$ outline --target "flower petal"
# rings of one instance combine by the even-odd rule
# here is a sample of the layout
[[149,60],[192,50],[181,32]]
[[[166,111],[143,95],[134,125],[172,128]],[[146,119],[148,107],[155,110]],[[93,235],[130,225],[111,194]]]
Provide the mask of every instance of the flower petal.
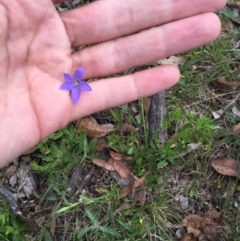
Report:
[[84,73],[84,69],[85,68],[81,67],[77,69],[74,74],[73,79],[76,80],[74,79],[82,80]]
[[65,82],[66,83],[63,83],[60,87],[61,90],[67,90],[71,91],[74,87],[73,85]]
[[92,91],[92,89],[90,85],[84,81],[80,81],[80,90],[87,91]]
[[71,97],[74,104],[76,104],[78,101],[80,97],[80,91],[81,93],[80,88],[76,87],[72,89],[71,92]]
[[64,78],[67,84],[68,83],[70,84],[74,82],[74,80],[69,74],[65,73],[64,74]]

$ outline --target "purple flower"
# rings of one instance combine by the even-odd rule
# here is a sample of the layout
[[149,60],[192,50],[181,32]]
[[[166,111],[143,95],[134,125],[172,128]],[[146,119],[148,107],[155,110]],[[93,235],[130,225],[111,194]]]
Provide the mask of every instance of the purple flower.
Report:
[[81,91],[90,91],[92,90],[89,84],[82,80],[84,73],[84,69],[83,67],[79,67],[81,68],[77,69],[72,77],[68,74],[64,73],[65,82],[60,86],[60,89],[63,90],[67,90],[71,92],[71,96],[73,103],[74,104],[75,104],[79,101],[81,93]]

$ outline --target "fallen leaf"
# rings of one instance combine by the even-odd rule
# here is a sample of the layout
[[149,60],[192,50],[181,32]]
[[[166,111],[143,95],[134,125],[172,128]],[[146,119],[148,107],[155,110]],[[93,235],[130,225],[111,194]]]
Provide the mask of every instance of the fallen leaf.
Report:
[[151,98],[149,97],[144,97],[143,100],[143,107],[145,115],[146,116],[148,116],[148,114],[151,102]]
[[144,186],[142,189],[138,190],[135,191],[134,197],[134,201],[135,203],[139,202],[142,207],[145,203],[146,201],[146,192]]
[[132,189],[131,185],[127,185],[129,186],[124,186],[121,191],[119,198],[121,199],[125,197],[130,193]]
[[131,208],[131,205],[129,203],[125,202],[123,203],[122,203],[120,207],[113,213],[113,217],[114,216],[118,213],[123,210],[126,210]]
[[146,177],[149,173],[148,171],[144,176],[135,180],[133,185],[133,189],[136,189],[142,185]]
[[130,165],[124,161],[113,160],[113,165],[116,172],[123,178],[129,179],[129,180],[133,178],[132,175],[130,168]]
[[238,161],[234,159],[228,158],[224,158],[226,159],[218,159],[211,161],[211,164],[214,169],[219,173],[223,175],[233,176],[238,177],[238,169],[239,169],[238,165]]
[[207,213],[209,216],[210,217],[213,219],[219,219],[221,215],[222,214],[215,209],[211,209],[207,211]]
[[213,241],[217,241],[219,240],[217,230],[217,225],[216,223],[211,221],[207,221],[206,224],[204,221],[203,224],[202,230],[204,234],[207,239]]
[[114,126],[111,124],[109,124],[99,125],[95,119],[89,117],[85,117],[77,121],[76,126],[77,132],[79,133],[86,132],[87,136],[94,139],[97,138],[103,137],[112,132],[115,130]]
[[214,210],[209,210],[208,212],[204,213],[200,212],[197,214],[191,214],[187,216],[182,220],[181,224],[182,226],[187,228],[187,232],[192,235],[192,239],[190,238],[191,236],[189,235],[189,239],[182,239],[185,240],[193,240],[204,241],[208,240],[215,241],[221,240],[219,238],[218,229],[218,225],[211,216],[211,215],[217,218],[219,214]]
[[168,64],[173,65],[175,65],[177,67],[179,67],[185,64],[187,60],[187,58],[179,56],[180,57],[176,56],[171,56],[171,57],[163,59],[157,62],[164,65]]
[[127,123],[123,123],[123,124],[121,128],[122,131],[125,132],[136,132],[136,128],[132,125]]
[[95,159],[92,160],[93,163],[98,166],[101,167],[105,168],[106,170],[113,171],[115,170],[113,165],[112,161],[108,161],[108,162],[104,160],[95,158]]
[[187,232],[181,240],[182,241],[195,241],[196,240],[193,236],[192,234],[188,233]]
[[110,149],[108,149],[109,153],[112,159],[113,157],[114,160],[118,160],[119,161],[124,159],[122,154],[119,153]]
[[240,86],[240,81],[228,81],[224,78],[226,77],[222,77],[220,78],[216,81],[219,85],[225,89],[230,90],[234,90],[238,87]]
[[236,134],[240,134],[240,123],[236,125],[233,127],[233,132],[231,133]]
[[181,223],[182,225],[182,226],[186,227],[191,226],[194,228],[200,228],[202,224],[201,225],[202,219],[202,217],[198,214],[193,214],[186,216]]
[[9,178],[16,172],[17,166],[18,165],[11,165],[4,170],[3,177]]
[[104,140],[100,140],[97,144],[96,146],[96,150],[99,152],[104,150],[107,146],[106,142]]
[[115,160],[121,161],[122,160],[130,161],[132,160],[132,156],[127,155],[119,153],[117,150],[110,147],[107,148],[112,159],[113,158]]
[[194,234],[193,235],[194,238],[198,238],[200,235],[200,230],[196,228],[191,227],[193,226],[188,226],[187,229],[188,233]]

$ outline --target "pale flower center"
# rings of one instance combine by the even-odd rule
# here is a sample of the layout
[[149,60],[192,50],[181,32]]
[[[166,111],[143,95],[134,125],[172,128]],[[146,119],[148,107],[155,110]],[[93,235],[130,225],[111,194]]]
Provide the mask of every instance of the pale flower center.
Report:
[[74,86],[76,87],[80,85],[80,80],[76,79],[75,81],[74,79]]

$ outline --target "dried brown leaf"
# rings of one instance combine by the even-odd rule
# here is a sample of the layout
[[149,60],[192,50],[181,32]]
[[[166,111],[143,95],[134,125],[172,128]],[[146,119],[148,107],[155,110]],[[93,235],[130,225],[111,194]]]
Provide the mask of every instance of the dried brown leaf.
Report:
[[123,178],[125,178],[131,180],[132,178],[132,174],[130,169],[130,165],[124,161],[113,160],[113,164],[114,168],[119,175]]
[[131,132],[135,133],[136,132],[136,128],[134,126],[127,123],[123,123],[123,124],[121,128],[122,131],[125,132]]
[[196,238],[198,238],[200,234],[200,230],[196,228],[191,227],[193,226],[188,226],[187,229],[188,233],[194,234],[192,235]]
[[208,214],[210,218],[215,219],[216,219],[220,218],[221,214],[220,212],[219,212],[215,209],[211,209],[207,211],[207,215]]
[[139,178],[135,180],[133,185],[133,189],[136,189],[142,185],[146,177],[149,173],[148,171],[145,175],[140,178]]
[[236,134],[240,134],[240,123],[236,125],[233,127],[233,132],[231,133]]
[[107,162],[107,161],[100,159],[95,158],[95,159],[92,160],[93,163],[98,166],[101,167],[105,168],[106,170],[113,171],[115,170],[113,164],[111,160]]
[[219,239],[218,240],[217,228],[217,224],[213,222],[209,221],[211,222],[203,223],[203,225],[202,230],[208,241],[209,240],[214,241],[218,241]]
[[148,116],[148,114],[151,102],[151,98],[149,97],[144,97],[143,100],[143,107],[145,115],[146,116]]
[[176,67],[180,67],[180,66],[184,65],[187,60],[187,58],[183,57],[179,56],[181,57],[175,56],[171,56],[171,57],[163,59],[157,62],[161,64],[166,64],[175,65]]
[[16,172],[17,166],[18,165],[11,165],[4,170],[3,177],[9,178]]
[[104,150],[107,146],[106,142],[104,140],[100,140],[97,144],[96,146],[96,150],[99,152]]
[[131,208],[131,205],[129,203],[125,202],[123,203],[122,203],[120,207],[113,213],[113,217],[114,216],[118,213],[123,210],[126,210]]
[[223,77],[219,78],[216,82],[223,88],[229,90],[234,90],[238,87],[240,86],[240,81],[228,81],[224,78],[226,77]]
[[186,233],[181,240],[182,241],[195,241],[196,240],[191,233]]
[[76,128],[78,133],[86,132],[87,136],[94,139],[95,138],[99,138],[107,135],[115,130],[114,126],[110,124],[100,125],[99,125],[95,119],[89,117],[85,117],[77,121]]
[[124,186],[121,191],[119,198],[121,199],[125,197],[131,192],[132,188],[129,184],[128,186]]
[[120,160],[125,160],[129,161],[127,160],[132,160],[132,156],[130,156],[123,154],[119,153],[119,152],[112,148],[107,148],[112,159],[113,158],[115,160],[122,161]]
[[227,158],[223,159],[218,159],[211,161],[211,164],[214,169],[219,173],[223,175],[233,176],[238,177],[238,170],[239,168],[238,161],[234,159],[230,158]]
[[188,221],[188,226],[190,226],[194,228],[200,228],[202,224],[202,217],[198,214],[192,214],[190,215],[189,215],[186,217]]
[[[220,217],[220,213],[219,213],[215,210],[209,210],[208,212],[204,213],[200,212],[197,214],[192,214],[185,217],[181,223],[182,226],[187,228],[188,233],[191,233],[193,238],[197,238],[196,240],[207,241],[205,240],[217,241],[219,237],[217,231],[217,224],[212,217],[216,218],[216,219]],[[194,240],[196,239],[188,239],[190,240]]]
[[142,207],[145,203],[146,201],[146,193],[145,188],[141,188],[143,189],[137,190],[135,191],[134,198],[135,203],[139,202]]
[[119,161],[124,159],[124,156],[123,155],[119,153],[114,151],[115,150],[108,149],[109,153],[112,159],[113,157],[114,160],[118,160]]
[[189,222],[188,223],[188,219],[186,217],[181,221],[181,225],[184,227],[187,227]]

